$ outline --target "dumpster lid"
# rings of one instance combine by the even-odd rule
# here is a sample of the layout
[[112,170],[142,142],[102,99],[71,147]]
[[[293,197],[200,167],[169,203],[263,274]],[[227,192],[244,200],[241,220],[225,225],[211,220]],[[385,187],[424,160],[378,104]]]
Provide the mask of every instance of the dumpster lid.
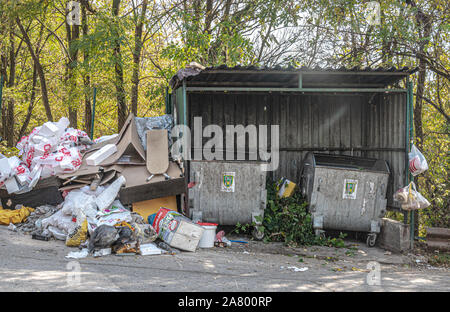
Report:
[[381,159],[364,158],[360,157],[341,155],[334,155],[317,153],[313,153],[313,155],[315,166],[330,167],[349,168],[347,169],[365,170],[376,171],[390,173],[389,167],[386,161]]

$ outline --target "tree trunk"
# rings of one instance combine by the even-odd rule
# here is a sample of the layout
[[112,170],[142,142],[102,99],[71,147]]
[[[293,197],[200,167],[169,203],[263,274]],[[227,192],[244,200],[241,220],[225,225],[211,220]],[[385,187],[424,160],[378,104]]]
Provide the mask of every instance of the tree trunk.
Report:
[[[14,125],[15,121],[14,116],[14,97],[8,99],[6,121],[5,128],[5,138],[7,141],[7,147],[13,147],[15,142],[14,139]],[[15,50],[13,31],[13,24],[11,25],[10,40],[9,63],[10,64],[9,79],[7,84],[8,88],[13,88],[15,84],[16,69]]]
[[[74,48],[74,42],[79,39],[79,25],[69,25],[66,19],[66,27],[68,44],[69,54],[69,59],[67,65],[67,71],[66,84],[69,91],[68,94],[68,102],[69,106],[68,109],[70,125],[74,128],[78,128],[78,107],[78,103],[76,93],[77,80],[76,73],[76,69],[78,58],[78,48]],[[66,12],[67,14],[70,12]]]
[[20,20],[17,16],[16,21],[18,26],[22,34],[24,40],[27,45],[28,49],[35,64],[38,75],[40,82],[42,96],[42,100],[46,111],[47,118],[49,121],[53,121],[53,117],[49,103],[47,85],[46,86],[45,74],[42,66],[39,59],[35,53],[32,46],[30,39]]
[[[84,116],[84,128],[87,134],[90,135],[92,127],[91,122],[92,115],[91,102],[90,92],[91,88],[90,76],[91,75],[87,74],[83,77],[84,87],[85,113]],[[86,11],[88,3],[83,2],[82,9],[82,25],[83,37],[88,35],[88,23]],[[89,61],[89,55],[88,48],[84,50],[83,58],[85,63]]]
[[148,4],[148,0],[143,0],[142,5],[142,10],[141,14],[138,19],[135,29],[135,44],[133,54],[133,67],[132,80],[131,103],[131,110],[134,115],[137,116],[138,102],[139,77],[139,69],[140,57],[143,43],[142,42],[143,25]]
[[[113,53],[115,65],[115,80],[116,94],[118,109],[118,131],[122,128],[125,123],[127,116],[127,108],[125,96],[123,69],[120,41],[116,38],[114,45]],[[120,0],[113,0],[112,11],[113,16],[115,19],[118,17],[119,13]],[[115,23],[118,28],[118,21],[115,21]],[[118,37],[120,33],[116,32],[116,36]]]
[[36,65],[35,66],[34,64],[33,69],[32,88],[31,92],[30,101],[28,108],[26,117],[20,129],[18,137],[19,139],[24,135],[29,123],[31,119],[32,113],[34,107],[36,95],[37,76]]

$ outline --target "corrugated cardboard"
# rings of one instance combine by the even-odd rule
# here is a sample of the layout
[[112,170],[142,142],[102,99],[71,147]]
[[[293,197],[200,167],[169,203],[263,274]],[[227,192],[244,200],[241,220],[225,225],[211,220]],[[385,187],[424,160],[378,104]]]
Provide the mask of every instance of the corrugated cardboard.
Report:
[[[132,165],[141,164],[145,164],[146,157],[144,149],[142,145],[137,131],[134,115],[130,114],[126,121],[124,126],[118,136],[115,144],[117,145],[117,152],[112,155],[103,161],[101,165],[105,166],[115,164],[127,164]],[[123,156],[127,156],[128,160],[122,161]]]
[[146,163],[148,171],[153,174],[161,174],[165,173],[168,169],[169,165],[168,144],[168,133],[165,129],[163,130],[148,130],[146,133],[147,150],[146,155],[147,159]]
[[[159,182],[166,181],[165,177],[162,175],[156,175],[148,182],[145,181],[151,174],[144,165],[132,165],[128,166],[122,165],[117,165],[120,169],[120,173],[125,177],[126,181],[125,188],[141,185],[150,185],[153,183]],[[167,174],[171,177],[175,179],[181,177],[181,171],[178,165],[174,162],[170,162],[168,167]]]

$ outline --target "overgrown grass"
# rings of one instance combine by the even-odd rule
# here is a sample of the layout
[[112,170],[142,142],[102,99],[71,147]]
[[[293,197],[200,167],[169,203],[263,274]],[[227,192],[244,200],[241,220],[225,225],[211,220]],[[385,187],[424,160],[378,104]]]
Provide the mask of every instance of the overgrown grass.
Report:
[[300,190],[297,188],[291,197],[281,198],[277,196],[278,188],[276,183],[268,181],[267,186],[267,204],[263,218],[261,217],[255,219],[262,225],[250,224],[245,225],[237,224],[235,231],[236,233],[248,232],[253,226],[264,233],[264,242],[282,242],[291,247],[318,245],[334,247],[345,247],[343,239],[346,235],[342,233],[337,238],[323,237],[319,237],[314,234],[312,223],[312,217],[307,208],[308,204],[301,194]]

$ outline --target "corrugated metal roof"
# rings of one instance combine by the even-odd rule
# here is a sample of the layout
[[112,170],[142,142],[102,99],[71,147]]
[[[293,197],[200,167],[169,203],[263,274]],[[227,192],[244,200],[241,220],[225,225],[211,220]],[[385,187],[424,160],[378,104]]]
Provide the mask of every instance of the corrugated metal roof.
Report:
[[399,68],[392,67],[362,68],[358,67],[348,68],[342,67],[338,68],[302,67],[301,68],[277,66],[273,67],[239,66],[229,67],[225,65],[209,67],[203,69],[193,68],[182,69],[171,79],[170,84],[173,89],[176,89],[184,80],[188,86],[204,87],[213,86],[231,87],[235,86],[260,87],[298,87],[299,80],[298,76],[302,72],[302,85],[307,88],[316,87],[332,88],[341,87],[347,87],[376,88],[385,87],[393,84],[415,72],[417,68],[411,69],[407,67]]

